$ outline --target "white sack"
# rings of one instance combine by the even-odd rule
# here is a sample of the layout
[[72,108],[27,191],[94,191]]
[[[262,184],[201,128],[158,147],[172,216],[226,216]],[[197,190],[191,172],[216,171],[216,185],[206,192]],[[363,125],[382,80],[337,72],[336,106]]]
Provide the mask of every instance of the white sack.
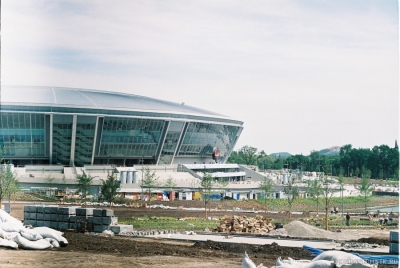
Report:
[[54,229],[47,227],[37,227],[33,229],[36,233],[40,234],[43,238],[51,238],[55,239],[60,242],[60,241],[64,239],[62,239],[63,232],[58,231]]
[[43,250],[48,249],[53,247],[50,243],[50,242],[44,239],[39,240],[35,241],[30,241],[20,235],[17,235],[14,239],[14,241],[18,244],[20,248],[24,249]]
[[292,265],[292,260],[282,260],[281,257],[278,257],[277,261],[274,267],[291,268],[297,267]]
[[46,240],[55,248],[61,247],[60,246],[59,242],[55,239],[51,238],[43,238]]
[[281,256],[277,259],[276,266],[273,267],[292,268],[331,268],[335,267],[335,265],[333,261],[321,260],[312,261],[306,260],[301,260],[297,261],[289,257],[288,260],[281,260]]
[[6,239],[7,240],[11,240],[11,236],[10,233],[7,232],[2,229],[0,229],[0,238]]
[[0,229],[1,229],[7,232],[20,232],[23,228],[22,222],[19,222],[19,224],[16,222],[1,222],[0,225]]
[[43,237],[38,233],[32,229],[30,229],[24,228],[24,229],[20,231],[21,236],[31,241],[35,241],[43,239]]
[[5,211],[1,209],[0,210],[0,222],[20,222],[22,225],[22,222],[17,219],[13,217],[8,213]]
[[245,251],[245,255],[244,255],[242,260],[242,264],[241,268],[267,268],[261,264],[258,266],[256,266],[254,262],[249,258],[246,252]]
[[63,232],[58,231],[54,229],[47,227],[37,227],[32,230],[39,234],[44,238],[52,238],[58,241],[60,246],[63,247],[67,246],[68,244],[68,242],[66,238],[62,236],[63,234]]
[[68,244],[68,242],[66,238],[64,237],[60,237],[62,238],[58,241],[61,247],[66,247]]
[[353,254],[341,251],[336,251],[332,250],[330,251],[326,251],[320,254],[315,258],[314,257],[313,261],[320,260],[325,260],[334,261],[334,262],[338,268],[344,267],[349,268],[373,268],[378,266],[376,265],[369,264],[361,258]]
[[16,242],[5,239],[0,239],[0,247],[6,247],[11,248],[18,249],[18,244]]

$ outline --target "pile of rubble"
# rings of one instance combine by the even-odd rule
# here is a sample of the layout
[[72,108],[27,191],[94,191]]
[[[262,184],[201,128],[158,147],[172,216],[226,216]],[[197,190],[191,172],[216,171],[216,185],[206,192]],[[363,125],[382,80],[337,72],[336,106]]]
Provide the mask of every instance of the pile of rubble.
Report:
[[212,232],[236,233],[260,233],[258,234],[267,233],[273,231],[275,227],[269,220],[258,214],[255,218],[249,218],[245,216],[238,216],[234,215],[233,217],[229,216],[225,216],[220,220],[220,225],[213,229]]

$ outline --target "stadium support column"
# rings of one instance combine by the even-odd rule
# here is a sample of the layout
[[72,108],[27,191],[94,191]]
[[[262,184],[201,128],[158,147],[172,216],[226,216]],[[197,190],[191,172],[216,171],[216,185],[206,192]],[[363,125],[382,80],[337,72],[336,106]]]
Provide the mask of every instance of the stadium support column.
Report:
[[103,127],[104,117],[99,117],[97,118],[95,134],[93,145],[92,162],[93,165],[94,161],[94,157],[99,155],[100,145],[102,135],[102,131]]
[[49,157],[49,164],[52,165],[53,161],[52,157],[53,155],[52,149],[53,141],[53,114],[46,114],[45,117],[45,130],[46,128],[45,134],[46,140],[45,145],[47,146],[46,148],[46,152]]
[[178,155],[179,152],[182,145],[183,140],[186,134],[189,123],[187,122],[185,122],[185,124],[180,134],[178,144],[176,148],[174,153],[173,158],[171,161],[171,164],[175,163],[174,162],[175,156]]
[[74,166],[74,157],[75,151],[76,133],[77,117],[76,113],[75,115],[73,115],[72,129],[71,144],[70,161],[70,166]]
[[170,126],[170,121],[166,121],[165,120],[163,130],[160,139],[156,153],[155,159],[156,161],[157,166],[160,158],[160,157],[165,141],[168,132],[169,124]]
[[98,129],[99,117],[96,117],[96,121],[95,128],[94,138],[92,148],[91,165],[93,165],[94,161],[95,150],[96,148],[97,133]]

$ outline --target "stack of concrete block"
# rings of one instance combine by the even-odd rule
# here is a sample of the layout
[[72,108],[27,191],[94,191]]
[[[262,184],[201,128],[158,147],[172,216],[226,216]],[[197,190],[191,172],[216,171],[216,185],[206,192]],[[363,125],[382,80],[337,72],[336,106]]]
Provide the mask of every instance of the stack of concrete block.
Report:
[[110,230],[110,225],[115,225],[117,222],[117,217],[114,217],[114,215],[113,210],[105,209],[94,209],[93,212],[93,228],[94,232],[102,232],[106,230]]
[[59,207],[58,210],[58,229],[62,230],[71,229],[76,229],[76,223],[73,222],[75,221],[71,221],[71,217],[72,219],[76,217],[76,209],[80,207]]
[[58,229],[59,228],[58,223],[59,222],[58,215],[59,217],[58,211],[59,207],[55,205],[52,205],[44,207],[44,225],[45,227],[49,227],[54,229]]
[[29,206],[24,206],[24,221],[25,225],[31,225],[35,227],[37,226],[37,221],[39,220],[41,224],[43,224],[43,215],[40,215],[39,219],[37,217],[37,206],[35,205],[31,205]]
[[390,240],[389,249],[389,253],[392,254],[399,254],[399,231],[390,231],[390,235],[389,240]]
[[61,207],[54,205],[49,206],[37,205],[24,206],[24,225],[31,225],[35,227],[45,226],[50,228],[62,230],[71,229],[82,229],[91,232],[91,231],[100,233],[106,230],[110,230],[110,226],[118,224],[118,218],[114,216],[113,210],[107,209],[99,209],[75,207]]

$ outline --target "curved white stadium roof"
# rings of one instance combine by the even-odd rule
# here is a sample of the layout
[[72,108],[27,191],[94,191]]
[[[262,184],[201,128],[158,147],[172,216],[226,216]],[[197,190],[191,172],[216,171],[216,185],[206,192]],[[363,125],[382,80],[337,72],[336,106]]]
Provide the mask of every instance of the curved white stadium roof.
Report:
[[124,93],[111,92],[88,89],[68,88],[60,87],[38,86],[2,86],[1,91],[1,105],[8,105],[38,106],[61,107],[80,108],[106,110],[116,110],[135,111],[159,113],[184,114],[189,115],[218,118],[235,121],[240,124],[244,123],[223,115],[194,107],[157,99],[130,94]]

